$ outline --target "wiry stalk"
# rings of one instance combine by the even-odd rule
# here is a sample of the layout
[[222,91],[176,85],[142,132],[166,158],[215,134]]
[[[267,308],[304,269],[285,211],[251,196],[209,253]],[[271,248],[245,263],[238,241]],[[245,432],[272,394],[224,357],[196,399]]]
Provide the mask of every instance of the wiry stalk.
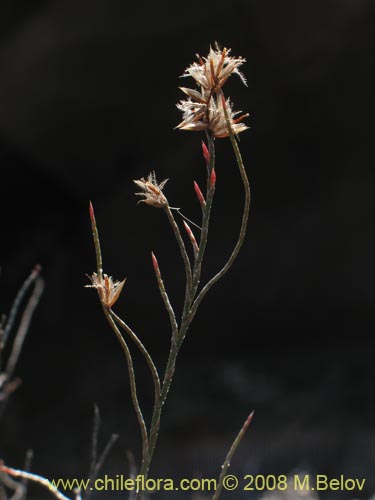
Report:
[[[155,174],[150,174],[147,179],[143,178],[134,182],[144,191],[136,194],[144,197],[143,202],[154,207],[164,208],[179,246],[185,269],[186,278],[185,295],[180,323],[177,322],[174,311],[165,288],[155,256],[153,254],[153,262],[160,292],[170,319],[172,334],[169,354],[163,380],[160,389],[160,398],[155,400],[150,429],[147,451],[143,458],[140,473],[146,480],[158,437],[162,410],[167,398],[173,379],[178,355],[188,330],[200,304],[207,293],[225,274],[233,264],[238,255],[245,236],[250,207],[250,188],[235,135],[247,128],[241,121],[246,115],[236,118],[229,101],[225,102],[221,89],[231,74],[235,72],[244,80],[237,68],[243,64],[244,58],[232,58],[227,49],[220,51],[218,45],[215,50],[211,48],[209,56],[190,66],[183,76],[192,76],[201,88],[201,93],[196,90],[181,88],[190,99],[180,102],[178,107],[184,113],[182,122],[176,128],[188,130],[206,130],[208,142],[208,150],[204,144],[203,151],[207,166],[207,187],[205,200],[198,185],[194,185],[202,210],[202,219],[199,246],[189,227],[185,226],[188,235],[193,246],[194,260],[192,265],[182,236],[167,199],[162,192],[165,182],[157,183]],[[207,246],[211,212],[214,198],[216,177],[214,139],[225,137],[229,134],[245,191],[245,200],[239,236],[231,255],[221,270],[199,291],[203,263]],[[251,420],[250,416],[233,444],[224,463],[223,470],[229,466],[229,461]],[[137,500],[141,500],[145,494],[142,490],[136,493]],[[219,490],[215,496],[215,500],[220,494],[222,483],[222,476],[219,483]],[[101,260],[97,258],[98,270],[101,266]],[[222,105],[218,103],[218,99],[222,99]]]
[[184,263],[186,275],[186,297],[190,293],[192,285],[192,277],[190,260],[186,250],[185,244],[179,229],[169,205],[166,205],[165,210],[169,221],[174,233],[179,246],[181,255]]
[[[250,187],[239,149],[233,133],[227,112],[224,106],[230,137],[245,190],[245,200],[239,237],[232,254],[224,266],[202,289],[196,297],[200,281],[202,265],[207,244],[212,205],[215,192],[215,185],[210,183],[211,174],[215,167],[215,156],[214,139],[208,134],[210,161],[208,172],[208,177],[206,203],[202,210],[202,229],[198,252],[195,258],[192,275],[192,281],[189,295],[185,298],[181,323],[177,337],[177,345],[172,341],[162,386],[160,404],[155,406],[149,436],[148,458],[144,462],[140,472],[146,478],[155,448],[159,432],[162,409],[171,386],[179,352],[187,332],[201,302],[206,294],[224,275],[231,267],[239,253],[245,237],[250,207]],[[138,492],[136,499],[141,500],[144,492]]]
[[176,338],[178,333],[178,326],[175,313],[170,301],[162,278],[161,273],[157,259],[152,251],[152,257],[153,265],[158,284],[159,290],[163,300],[164,304],[169,316],[171,326],[172,334],[172,338]]
[[134,342],[144,357],[148,365],[152,375],[154,382],[155,395],[156,401],[160,399],[160,382],[158,372],[156,367],[149,353],[141,341],[138,337],[124,320],[123,320],[110,309],[110,313],[115,322],[120,325]]
[[142,437],[142,461],[143,461],[148,452],[148,437],[147,430],[142,411],[141,410],[137,394],[137,389],[135,377],[134,367],[131,354],[127,344],[111,315],[110,309],[103,305],[103,309],[105,316],[116,336],[121,346],[126,358],[128,369],[132,401],[136,414]]
[[226,476],[231,460],[235,453],[245,433],[251,422],[254,415],[253,411],[248,417],[242,427],[232,444],[228,453],[224,461],[216,490],[212,500],[218,500],[222,491],[224,480]]
[[[71,500],[58,490],[56,486],[47,479],[41,476],[24,471],[11,468],[1,464],[0,467],[0,474],[4,473],[12,477],[29,480],[40,485],[49,490],[51,494],[59,500]],[[23,487],[24,490],[24,486],[20,483],[17,483]],[[1,480],[5,483],[3,479]]]
[[[131,354],[127,344],[116,324],[111,314],[111,309],[105,304],[101,302],[104,314],[107,320],[115,334],[122,348],[127,362],[132,400],[136,414],[141,433],[142,441],[142,462],[144,461],[148,451],[148,437],[146,425],[143,416],[138,400],[136,383],[133,363]],[[102,255],[98,231],[93,208],[90,202],[90,213],[97,265],[97,274],[101,279],[103,275],[102,264]]]
[[[201,269],[204,253],[207,243],[209,223],[212,204],[214,193],[214,187],[208,184],[206,205],[203,209],[202,220],[202,229],[198,253],[194,263],[193,274],[191,285],[187,284],[187,294],[185,297],[181,324],[176,336],[172,334],[171,345],[161,391],[160,404],[154,407],[149,436],[149,446],[147,459],[143,463],[139,474],[147,478],[149,468],[154,452],[159,432],[162,409],[166,401],[172,382],[177,360],[178,354],[193,317],[190,313],[190,308],[199,283]],[[170,219],[171,213],[169,209],[169,218],[180,246],[187,256],[180,231],[174,227],[178,227],[175,221]],[[208,180],[210,177],[210,173],[213,169],[215,159],[213,139],[209,141],[211,157]],[[139,491],[136,496],[137,500],[143,499],[143,492]],[[186,256],[184,259],[186,263]]]

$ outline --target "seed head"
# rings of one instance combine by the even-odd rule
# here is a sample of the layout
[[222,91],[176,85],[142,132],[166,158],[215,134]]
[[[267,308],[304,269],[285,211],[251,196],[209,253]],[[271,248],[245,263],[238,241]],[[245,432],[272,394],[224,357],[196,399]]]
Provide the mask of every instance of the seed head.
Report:
[[[191,131],[208,131],[216,138],[228,137],[229,133],[222,100],[222,87],[232,74],[237,74],[246,86],[246,80],[238,68],[246,61],[241,57],[235,58],[229,55],[231,50],[226,48],[221,50],[216,43],[216,49],[211,48],[207,58],[198,57],[198,61],[189,66],[182,77],[193,77],[200,90],[181,87],[179,88],[187,95],[187,99],[180,101],[176,106],[183,114],[183,120],[176,128]],[[238,134],[248,128],[241,121],[249,115],[233,111],[231,103],[229,99],[224,101],[233,134]]]
[[[192,77],[201,88],[201,93],[200,98],[204,101],[207,94],[217,93],[223,86],[232,74],[237,74],[246,86],[246,80],[242,73],[238,69],[246,60],[241,57],[234,57],[230,56],[231,49],[225,48],[221,50],[216,43],[216,49],[211,48],[207,58],[203,58],[197,55],[198,61],[188,67],[182,77]],[[194,98],[192,94],[190,97]]]
[[134,182],[143,192],[136,193],[136,196],[142,196],[145,198],[141,200],[140,199],[139,203],[145,203],[153,207],[162,208],[168,206],[168,201],[162,192],[163,189],[168,180],[168,179],[163,180],[160,184],[157,182],[155,172],[151,172],[146,179],[142,178],[138,180],[134,180]]
[[93,275],[88,277],[91,281],[91,285],[86,285],[86,287],[93,288],[97,289],[100,300],[103,304],[110,308],[115,304],[119,297],[126,280],[125,278],[122,282],[115,281],[109,276],[105,274],[100,278],[97,273],[93,273]]
[[[227,126],[223,103],[221,97],[217,95],[217,98],[211,98],[209,104],[204,110],[200,109],[201,105],[197,109],[197,104],[190,99],[180,102],[177,106],[183,113],[183,120],[176,128],[191,131],[200,131],[207,130],[211,132],[214,137],[219,138],[224,138],[229,136],[229,131]],[[229,98],[225,101],[229,120],[233,133],[238,134],[249,128],[246,125],[241,123],[243,119],[249,116],[248,114],[241,114],[241,111],[234,112]]]

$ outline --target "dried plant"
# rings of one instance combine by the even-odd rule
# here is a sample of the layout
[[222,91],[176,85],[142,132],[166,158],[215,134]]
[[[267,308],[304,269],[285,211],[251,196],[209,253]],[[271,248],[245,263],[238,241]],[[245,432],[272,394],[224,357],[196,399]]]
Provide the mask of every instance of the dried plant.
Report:
[[[40,275],[41,270],[40,266],[36,266],[25,281],[17,294],[12,306],[8,318],[4,315],[1,319],[0,326],[0,418],[3,413],[9,397],[17,388],[21,383],[20,379],[14,377],[14,372],[34,313],[44,288],[44,282]],[[28,299],[24,309],[17,329],[14,335],[12,335],[17,318],[17,316],[30,289],[32,289],[32,293]],[[11,343],[10,352],[6,359],[3,359],[3,352],[9,343]]]
[[[21,384],[21,380],[14,377],[15,370],[20,356],[25,339],[30,327],[31,321],[44,289],[44,282],[40,274],[41,269],[39,265],[35,267],[23,284],[17,294],[7,318],[5,315],[1,318],[0,327],[0,418],[3,414],[10,396]],[[13,480],[5,471],[0,470],[0,498],[7,500],[7,489],[13,491],[12,500],[21,500],[26,497],[27,489],[27,480],[24,478],[20,481]],[[24,470],[28,472],[32,457],[32,452],[30,449],[26,455]],[[16,330],[13,335],[14,328],[17,321],[17,317],[30,290],[32,290],[27,300]],[[10,345],[9,354],[4,359],[3,354],[8,344]]]

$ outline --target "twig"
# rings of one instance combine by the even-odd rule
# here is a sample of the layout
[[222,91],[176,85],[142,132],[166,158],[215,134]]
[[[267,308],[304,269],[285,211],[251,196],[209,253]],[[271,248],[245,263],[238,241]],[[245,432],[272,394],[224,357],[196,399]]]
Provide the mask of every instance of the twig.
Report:
[[244,435],[252,420],[254,415],[254,410],[247,418],[240,431],[233,442],[222,466],[221,473],[219,477],[218,485],[212,500],[217,500],[220,496],[223,486],[224,479],[230,465],[231,460],[235,453]]
[[29,276],[25,281],[18,292],[11,308],[8,319],[4,327],[3,332],[3,344],[5,345],[14,324],[18,310],[19,310],[21,303],[27,292],[36,279],[40,275],[41,267],[37,264],[32,271]]
[[44,288],[44,280],[36,274],[32,281],[35,284],[33,292],[22,315],[21,321],[13,342],[11,353],[7,362],[5,372],[8,378],[8,380],[12,378],[19,357],[22,349],[23,344],[35,310],[38,304]]
[[95,467],[93,478],[97,478],[99,473],[103,466],[114,444],[115,444],[118,439],[118,434],[112,434],[106,445],[103,450]]
[[[0,482],[1,486],[4,486],[14,491],[14,493],[9,500],[24,500],[26,493],[26,488],[23,483],[13,480],[9,475],[4,473],[0,471]],[[7,499],[5,488],[2,488],[2,493],[5,497]]]
[[[38,484],[48,489],[51,493],[53,495],[59,500],[71,500],[66,496],[57,489],[56,486],[47,479],[41,476],[20,470],[15,469],[8,467],[4,465],[0,465],[0,471],[13,477],[29,480]],[[21,483],[17,483],[22,485],[22,489],[25,487]],[[6,484],[4,480],[4,484]]]
[[[92,484],[97,477],[108,455],[114,444],[118,438],[118,434],[112,434],[110,438],[98,459],[98,440],[101,422],[100,413],[98,406],[95,403],[94,408],[94,418],[93,422],[92,443],[91,460],[89,478],[89,483]],[[85,500],[88,500],[92,494],[92,490],[87,489],[83,496]],[[76,500],[81,500],[81,491],[79,488],[76,494]]]

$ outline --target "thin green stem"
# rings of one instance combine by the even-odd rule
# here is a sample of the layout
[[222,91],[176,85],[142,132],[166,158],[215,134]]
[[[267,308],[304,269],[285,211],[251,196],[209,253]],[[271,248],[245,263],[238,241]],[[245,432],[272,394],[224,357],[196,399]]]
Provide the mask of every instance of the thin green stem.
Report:
[[172,333],[172,337],[176,338],[178,333],[178,326],[174,310],[171,304],[162,278],[160,269],[155,257],[156,266],[154,264],[154,269],[157,280],[160,293],[169,316],[171,327]]
[[[148,474],[149,468],[154,452],[159,432],[162,409],[165,403],[172,381],[178,353],[177,347],[175,342],[172,338],[171,347],[168,359],[162,386],[161,395],[159,404],[154,406],[154,408],[150,430],[149,437],[150,435],[147,459],[143,463],[139,474],[146,479]],[[143,492],[137,492],[136,500],[141,500],[143,496]]]
[[[122,348],[126,358],[128,369],[132,401],[139,425],[142,439],[142,462],[143,464],[148,451],[148,439],[147,430],[141,409],[138,400],[135,375],[132,357],[126,342],[112,317],[110,308],[101,301],[103,311],[105,316],[116,336]],[[94,211],[92,204],[90,202],[90,216],[96,256],[97,268],[97,274],[100,280],[103,278],[102,260],[102,256],[99,236]]]
[[90,201],[90,215],[92,230],[93,238],[94,242],[96,259],[97,267],[97,272],[99,279],[101,279],[103,275],[103,270],[102,257],[101,248],[98,230],[97,227],[96,220],[92,203]]
[[147,430],[143,416],[138,399],[134,368],[131,354],[127,344],[116,324],[112,316],[109,308],[103,304],[102,305],[105,316],[116,336],[121,346],[126,358],[128,369],[132,402],[134,407],[141,432],[142,440],[142,462],[144,461],[148,451],[148,439]]
[[[168,217],[180,246],[180,250],[185,264],[187,284],[180,329],[176,335],[172,335],[171,345],[161,390],[160,405],[154,407],[150,432],[148,456],[141,469],[140,474],[147,477],[149,467],[155,448],[158,436],[160,426],[161,412],[171,386],[175,369],[178,354],[193,317],[190,313],[190,308],[199,284],[202,263],[207,243],[209,223],[215,187],[210,185],[210,175],[215,163],[215,154],[213,138],[209,135],[210,165],[208,171],[208,178],[206,202],[205,206],[202,210],[202,227],[199,246],[199,250],[196,255],[192,275],[190,263],[181,234],[169,207],[166,209]],[[137,500],[141,500],[143,495],[141,491],[137,495]]]
[[184,263],[186,275],[186,291],[185,296],[189,296],[192,284],[192,276],[190,260],[186,250],[185,244],[178,226],[170,208],[168,204],[165,208],[166,213],[176,238],[179,246],[181,255]]
[[192,287],[190,295],[186,301],[185,299],[181,323],[181,328],[177,339],[178,348],[180,348],[183,342],[190,324],[193,318],[191,311],[191,307],[199,286],[201,274],[201,270],[208,239],[208,235],[211,212],[215,191],[215,185],[209,185],[211,184],[210,180],[211,174],[215,167],[215,152],[214,139],[211,135],[207,134],[210,157],[210,162],[207,171],[207,187],[206,202],[204,207],[202,207],[202,227],[199,244],[199,250],[196,256],[193,269]]
[[139,338],[134,332],[127,324],[124,320],[123,320],[110,309],[110,313],[115,322],[123,328],[136,345],[144,357],[148,365],[152,375],[154,383],[155,389],[155,404],[160,398],[160,393],[161,391],[159,375],[156,367],[153,361],[151,356]]

